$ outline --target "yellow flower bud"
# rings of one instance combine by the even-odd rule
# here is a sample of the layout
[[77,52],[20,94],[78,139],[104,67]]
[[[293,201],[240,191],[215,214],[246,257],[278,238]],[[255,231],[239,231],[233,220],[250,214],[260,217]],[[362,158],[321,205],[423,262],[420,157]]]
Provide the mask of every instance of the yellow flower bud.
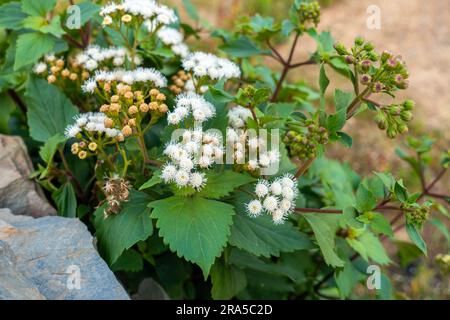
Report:
[[122,22],[127,23],[128,23],[132,20],[132,16],[128,14],[126,14],[121,17]]
[[119,96],[118,95],[114,95],[112,96],[111,97],[111,102],[115,103],[119,101]]
[[85,159],[87,156],[87,152],[85,151],[80,151],[78,154],[79,159]]
[[106,128],[112,128],[114,124],[113,120],[111,118],[107,118],[104,120],[104,124]]
[[105,113],[109,111],[109,105],[107,104],[103,104],[100,108],[100,112],[101,112]]
[[71,147],[71,151],[73,155],[78,154],[79,148],[79,144],[77,143],[73,143]]
[[134,105],[133,105],[128,108],[128,112],[130,115],[134,115],[138,113],[138,108]]
[[142,103],[139,108],[141,112],[145,113],[149,111],[149,107],[146,103]]
[[168,106],[165,104],[160,104],[158,108],[159,112],[164,113],[166,113],[168,110]]
[[136,120],[137,119],[133,118],[128,121],[128,125],[132,127],[136,127]]
[[64,77],[68,77],[70,75],[70,71],[68,69],[64,69],[63,71],[62,69],[61,75]]
[[166,100],[166,96],[163,94],[161,93],[157,95],[156,98],[158,101],[164,101]]
[[60,59],[59,59],[56,61],[56,65],[61,68],[64,66],[64,60]]
[[134,97],[133,92],[129,91],[128,91],[124,93],[124,97],[127,99],[132,99]]
[[47,78],[48,83],[54,83],[56,81],[56,77],[53,75],[49,75]]
[[156,102],[151,102],[149,105],[149,109],[153,111],[158,109],[158,103]]
[[73,81],[77,80],[78,76],[76,73],[71,73],[69,77],[69,79]]
[[96,151],[97,147],[97,144],[95,142],[91,142],[88,146],[89,150],[94,151],[92,152]]
[[122,129],[122,132],[125,137],[127,137],[131,135],[132,135],[132,129],[129,125],[125,125]]
[[150,95],[155,97],[156,96],[160,93],[159,90],[155,89],[151,89],[150,91]]

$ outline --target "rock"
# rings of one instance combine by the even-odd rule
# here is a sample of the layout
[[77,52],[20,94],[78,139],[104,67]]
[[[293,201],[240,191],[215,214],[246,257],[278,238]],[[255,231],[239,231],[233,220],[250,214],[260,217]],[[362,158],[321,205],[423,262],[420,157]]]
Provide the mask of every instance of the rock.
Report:
[[16,262],[16,258],[13,252],[7,243],[3,241],[0,241],[0,300],[42,300],[46,298],[41,295],[39,291],[34,284],[25,277],[21,272],[17,270]]
[[0,135],[0,207],[9,208],[16,214],[25,215],[30,215],[35,217],[47,215],[55,215],[56,211],[46,200],[41,188],[34,182],[27,177],[33,172],[33,167],[24,143],[20,137]]
[[[129,299],[128,295],[105,263],[98,254],[93,245],[93,239],[84,224],[77,219],[72,219],[54,216],[35,218],[14,215],[4,210],[0,210],[0,240],[9,245],[10,249],[15,256],[17,275],[11,273],[12,285],[17,279],[20,289],[24,279],[32,284],[29,288],[35,287],[41,295],[47,299],[83,300],[87,299],[104,300]],[[11,260],[10,252],[7,259],[4,254],[0,253],[0,260],[5,259]]]
[[169,297],[163,288],[152,278],[146,278],[139,284],[138,291],[132,298],[135,300],[169,300],[170,298]]

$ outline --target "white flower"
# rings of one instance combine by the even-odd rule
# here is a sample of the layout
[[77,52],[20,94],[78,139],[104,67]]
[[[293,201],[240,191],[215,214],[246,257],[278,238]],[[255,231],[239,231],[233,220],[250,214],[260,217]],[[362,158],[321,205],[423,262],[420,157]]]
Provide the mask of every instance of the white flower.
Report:
[[81,128],[76,125],[71,125],[67,127],[66,126],[65,133],[66,138],[72,138],[76,137],[77,134],[81,132]]
[[200,52],[194,52],[186,56],[183,60],[183,68],[188,71],[192,71],[196,77],[200,77],[207,76],[213,79],[217,79],[222,78],[226,80],[233,78],[239,78],[241,73],[238,66],[234,63],[226,59],[220,58],[214,55],[208,53]]
[[276,150],[272,150],[268,152],[268,156],[271,163],[275,163],[279,161],[280,157],[280,155],[278,151]]
[[290,174],[287,174],[282,177],[281,182],[283,186],[284,187],[291,188],[295,188],[296,184],[296,180],[294,176]]
[[252,171],[253,171],[259,168],[258,163],[256,160],[249,160],[247,164],[249,169]]
[[247,211],[250,216],[255,217],[259,216],[261,214],[262,210],[262,205],[260,201],[258,200],[251,200],[247,205]]
[[189,158],[188,157],[180,159],[179,164],[180,168],[185,170],[188,171],[192,170],[194,166],[194,164],[192,160]]
[[288,200],[292,200],[294,199],[296,194],[294,190],[291,188],[287,187],[283,187],[282,192],[282,197]]
[[202,188],[203,188],[207,181],[204,174],[202,173],[195,172],[191,174],[190,185],[194,188],[198,190],[199,190]]
[[40,62],[36,64],[33,69],[34,73],[39,74],[43,73],[43,72],[47,71],[47,66],[44,62]]
[[184,187],[188,184],[190,180],[190,173],[184,170],[178,170],[175,175],[175,181],[177,185],[179,188]]
[[283,199],[280,203],[280,209],[284,211],[285,213],[289,213],[293,208],[292,203],[291,201],[287,199]]
[[274,224],[278,225],[279,224],[283,224],[285,220],[285,213],[280,209],[276,209],[272,214],[272,219],[274,223]]
[[202,168],[206,168],[210,167],[213,163],[213,160],[208,156],[201,156],[198,161],[198,165]]
[[173,112],[169,112],[167,115],[167,119],[169,124],[175,125],[180,123],[181,119],[179,115],[177,113]]
[[261,154],[259,158],[259,164],[263,167],[268,167],[271,163],[269,156],[266,154]]
[[255,191],[256,195],[260,198],[264,197],[268,194],[269,190],[268,183],[264,180],[260,180],[257,185],[256,184]]
[[276,181],[275,181],[271,184],[270,189],[271,193],[275,195],[280,195],[282,192],[282,186],[280,182]]
[[267,196],[269,197],[266,197],[263,203],[265,209],[271,212],[275,211],[278,207],[278,200],[276,197],[272,196]]
[[181,33],[177,30],[173,28],[167,27],[162,27],[157,33],[158,38],[166,45],[177,45],[181,43],[182,43],[184,38],[182,33]]
[[161,177],[165,182],[170,182],[174,180],[177,172],[177,170],[175,166],[171,164],[166,164],[163,168],[162,170]]
[[95,80],[87,80],[82,86],[82,91],[88,93],[93,93],[97,87],[97,84]]
[[203,146],[202,150],[202,154],[205,156],[211,157],[213,155],[214,151],[213,147],[211,145],[207,144]]

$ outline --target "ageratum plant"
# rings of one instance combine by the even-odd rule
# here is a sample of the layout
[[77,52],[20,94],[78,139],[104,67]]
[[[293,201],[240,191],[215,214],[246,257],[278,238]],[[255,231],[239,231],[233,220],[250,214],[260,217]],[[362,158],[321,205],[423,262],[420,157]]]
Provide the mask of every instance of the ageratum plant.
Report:
[[[349,165],[324,157],[325,147],[336,143],[350,149],[353,140],[345,131],[346,124],[365,112],[390,139],[407,132],[415,105],[413,101],[395,99],[396,92],[408,88],[409,70],[398,53],[377,50],[369,40],[358,37],[350,47],[335,41],[329,32],[319,32],[320,8],[316,1],[296,0],[282,23],[259,15],[241,18],[232,30],[213,30],[209,36],[222,43],[216,48],[210,45],[208,53],[200,50],[209,39],[195,9],[188,1],[184,1],[195,26],[180,22],[178,11],[152,0],[88,1],[76,3],[52,0],[9,2],[0,7],[0,26],[7,30],[3,32],[1,82],[2,112],[1,131],[24,135],[38,167],[32,177],[44,188],[62,216],[82,219],[96,236],[100,253],[133,294],[142,279],[152,277],[174,298],[253,299],[257,298],[306,299],[354,297],[353,288],[366,281],[368,265],[388,266],[392,261],[382,243],[394,239],[394,232],[405,226],[412,243],[426,256],[427,248],[420,231],[435,207],[448,216],[445,206],[433,199],[446,197],[432,192],[436,182],[445,176],[449,161],[449,151],[444,151],[438,175],[432,180],[425,179],[426,166],[436,161],[428,156],[433,142],[429,139],[407,139],[413,153],[399,152],[420,179],[423,190],[414,193],[389,172],[377,172],[367,177],[359,177]],[[287,75],[306,65],[315,65],[318,75],[318,86],[287,81]],[[307,37],[316,40],[317,48],[307,61],[294,61],[297,44]],[[328,93],[330,72],[336,73],[353,85],[351,92],[339,89]],[[383,298],[394,297],[389,280],[383,272],[383,285],[377,296]],[[289,55],[281,55],[274,44],[290,42]],[[388,105],[377,102],[385,95],[393,97]],[[447,230],[438,220],[433,220],[440,230]],[[388,212],[395,215],[391,221],[385,216]]]

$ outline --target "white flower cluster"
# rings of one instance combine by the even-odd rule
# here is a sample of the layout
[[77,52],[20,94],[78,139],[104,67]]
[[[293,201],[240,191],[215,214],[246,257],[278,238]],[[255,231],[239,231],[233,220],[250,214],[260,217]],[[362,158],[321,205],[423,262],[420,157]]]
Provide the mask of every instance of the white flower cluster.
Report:
[[64,60],[62,57],[58,58],[52,53],[51,53],[44,55],[44,61],[37,62],[34,66],[33,68],[33,72],[36,74],[41,74],[47,71],[48,67],[47,63],[51,63],[57,60]]
[[[131,58],[130,54],[125,48],[121,47],[116,47],[102,48],[98,46],[94,45],[90,45],[86,50],[76,55],[75,60],[77,64],[82,66],[86,69],[91,71],[97,69],[100,63],[106,60],[112,59],[113,66],[122,66],[127,58],[130,60]],[[134,63],[139,66],[142,62],[142,58],[136,55],[134,59]]]
[[191,71],[198,78],[206,76],[214,80],[223,79],[227,80],[233,78],[239,78],[241,74],[240,70],[237,64],[234,63],[229,60],[222,58],[220,58],[212,54],[201,52],[193,52],[188,55],[183,61],[183,68],[187,71]]
[[203,96],[190,92],[186,93],[182,93],[176,97],[176,107],[173,111],[168,113],[167,119],[169,124],[175,125],[179,123],[186,118],[191,114],[192,114],[193,119],[197,122],[197,126],[201,124],[205,121],[211,118],[215,115],[215,107],[209,102],[205,100]]
[[[177,55],[183,58],[189,54],[189,50],[188,46],[184,42],[184,37],[182,33],[177,30],[173,28],[167,27],[162,27],[157,33],[158,38],[166,45],[171,47],[171,49],[175,55]],[[150,26],[149,29],[154,27]]]
[[203,133],[201,129],[195,129],[193,130],[187,130],[183,133],[182,142],[170,142],[164,150],[164,154],[169,157],[170,161],[163,166],[161,177],[166,183],[175,183],[180,188],[191,186],[199,191],[205,184],[207,180],[204,173],[199,172],[198,169],[208,169],[219,159],[223,159],[223,149],[220,137],[213,134]]
[[246,150],[250,150],[250,155],[254,155],[254,157],[249,157],[247,164],[249,170],[254,171],[261,168],[267,168],[276,163],[280,160],[280,155],[278,150],[267,150],[267,140],[263,137],[250,136],[248,131],[245,129],[246,121],[251,116],[251,111],[241,106],[236,106],[228,111],[229,123],[226,135],[227,145],[232,145],[234,153],[234,159],[236,163],[241,164],[245,163],[246,159]]
[[111,15],[118,13],[128,14],[142,18],[146,20],[155,22],[156,24],[167,25],[176,22],[178,19],[174,11],[167,6],[158,4],[155,0],[124,0],[120,3],[116,3],[112,2],[100,9],[100,16],[104,17],[103,25],[109,25],[112,21]]
[[122,135],[122,132],[120,130],[112,128],[107,128],[105,125],[105,120],[109,118],[104,113],[98,112],[90,112],[88,113],[80,114],[74,117],[75,123],[66,127],[65,132],[66,138],[73,138],[75,137],[84,130],[87,132],[100,134],[105,133],[106,136],[112,138],[117,137]]
[[118,69],[111,71],[97,71],[95,75],[83,83],[82,90],[88,93],[93,93],[96,88],[98,82],[114,82],[114,81],[125,84],[131,85],[137,82],[152,82],[157,87],[165,87],[167,84],[167,79],[158,71],[152,68],[138,68],[132,71],[128,71],[123,69]]
[[258,198],[247,203],[247,212],[252,217],[260,216],[263,212],[267,212],[268,214],[272,215],[272,219],[275,224],[282,224],[289,214],[293,212],[295,208],[296,198],[298,194],[297,183],[296,178],[289,174],[287,174],[282,177],[275,180],[271,184],[265,180],[260,180],[255,187],[255,193]]

